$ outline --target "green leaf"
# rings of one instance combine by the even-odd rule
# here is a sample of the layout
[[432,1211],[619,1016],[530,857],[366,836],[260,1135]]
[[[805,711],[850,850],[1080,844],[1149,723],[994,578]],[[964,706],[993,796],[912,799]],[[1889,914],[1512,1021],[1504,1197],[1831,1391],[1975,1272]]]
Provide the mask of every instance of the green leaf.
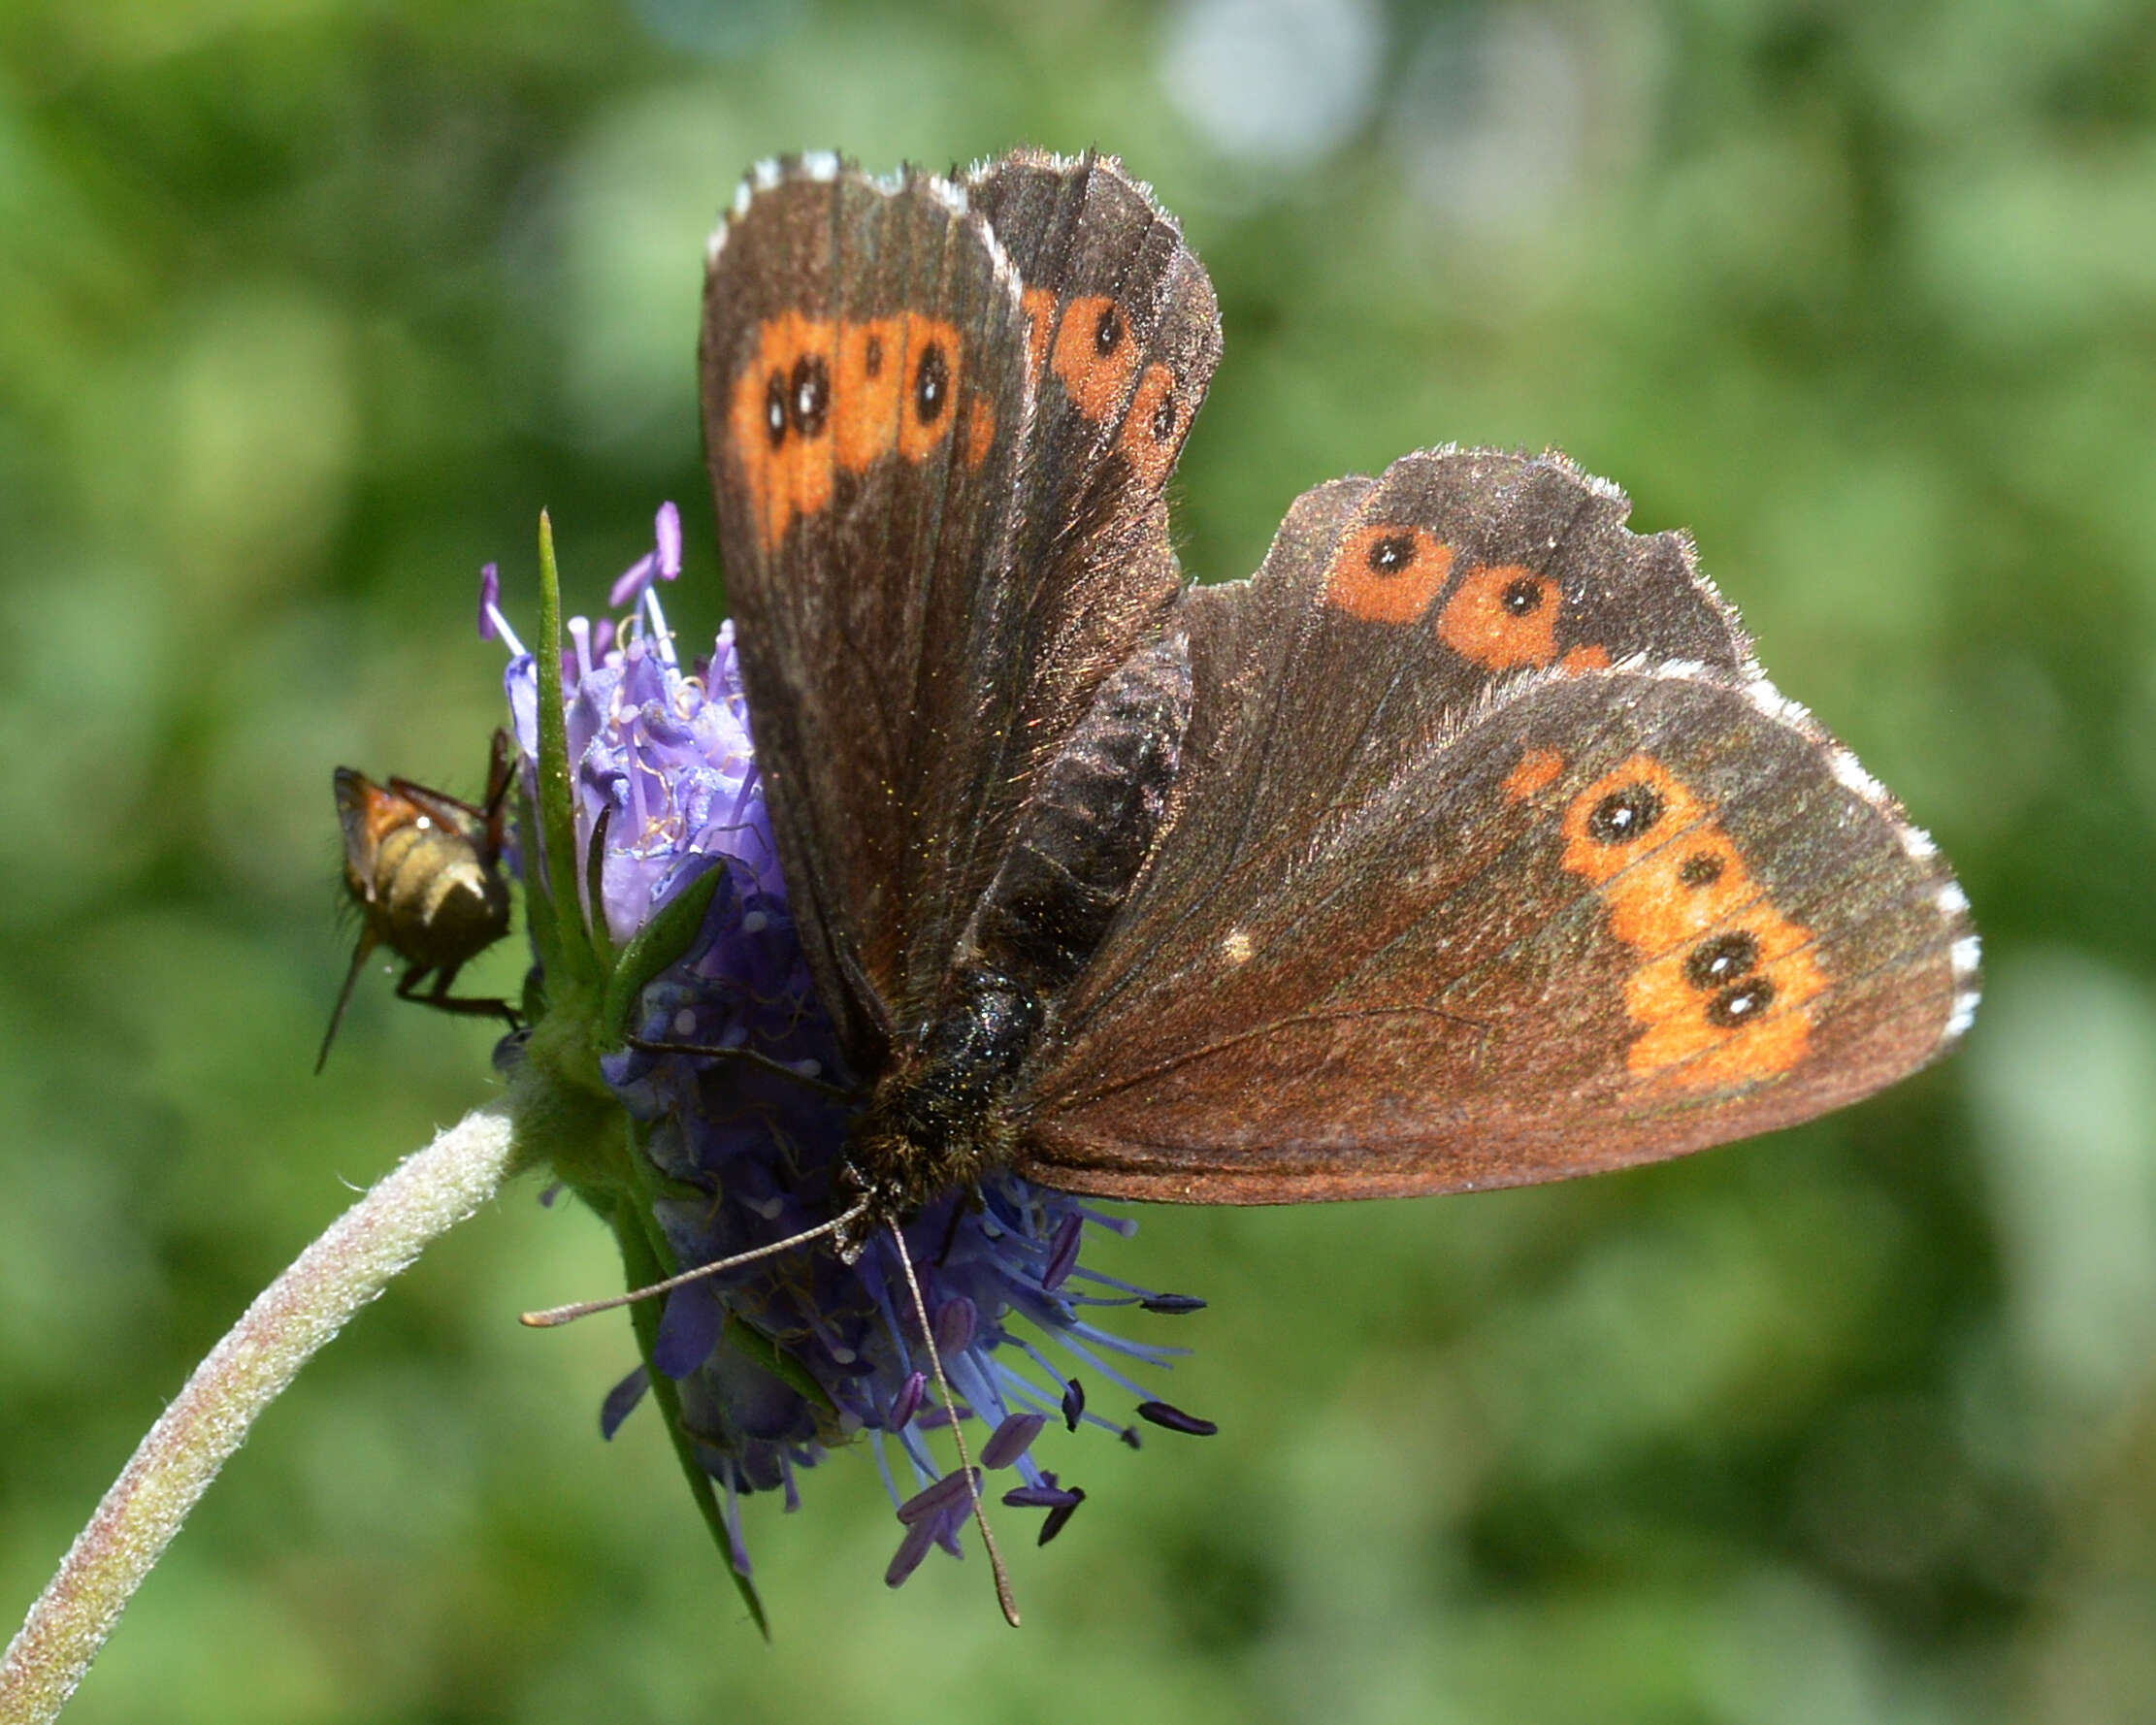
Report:
[[596,822],[585,859],[585,904],[591,908],[587,928],[601,974],[610,974],[615,961],[615,950],[604,908],[604,866],[608,833],[613,810],[609,807],[602,810]]
[[[683,1425],[678,1386],[654,1365],[660,1318],[659,1304],[647,1298],[631,1307],[633,1324],[646,1367],[651,1392],[665,1418],[667,1429],[690,1488],[751,1617],[768,1642],[770,1638],[769,1624],[753,1581],[733,1567],[731,1541],[711,1479],[701,1466]],[[630,1287],[646,1286],[674,1273],[675,1266],[663,1257],[639,1225],[641,1218],[618,1218],[616,1230]]]
[[730,1314],[726,1320],[726,1333],[735,1346],[768,1372],[815,1405],[835,1421],[840,1412],[826,1389],[792,1352],[735,1315]]
[[620,1048],[629,1033],[630,1020],[643,988],[691,949],[702,927],[708,908],[730,871],[722,862],[699,875],[684,888],[677,891],[646,923],[622,953],[605,984],[600,1027],[604,1048]]
[[544,892],[552,898],[558,954],[567,978],[597,987],[603,973],[581,915],[572,781],[569,759],[562,668],[559,575],[548,516],[542,510],[539,525],[540,614],[535,668],[539,732],[538,799],[545,866]]

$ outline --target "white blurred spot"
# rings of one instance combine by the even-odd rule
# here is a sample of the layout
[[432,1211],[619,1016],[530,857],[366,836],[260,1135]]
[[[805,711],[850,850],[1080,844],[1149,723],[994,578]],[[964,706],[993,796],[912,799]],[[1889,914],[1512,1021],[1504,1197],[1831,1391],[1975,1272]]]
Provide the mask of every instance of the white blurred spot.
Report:
[[1402,77],[1396,133],[1411,184],[1425,203],[1462,222],[1486,227],[1534,227],[1572,191],[1583,172],[1589,134],[1590,57],[1577,26],[1559,15],[1523,5],[1444,12],[1432,22]]
[[1290,168],[1313,164],[1348,141],[1367,119],[1385,49],[1385,18],[1373,0],[1184,0],[1170,13],[1160,71],[1170,99],[1194,129],[1221,153],[1265,167]]

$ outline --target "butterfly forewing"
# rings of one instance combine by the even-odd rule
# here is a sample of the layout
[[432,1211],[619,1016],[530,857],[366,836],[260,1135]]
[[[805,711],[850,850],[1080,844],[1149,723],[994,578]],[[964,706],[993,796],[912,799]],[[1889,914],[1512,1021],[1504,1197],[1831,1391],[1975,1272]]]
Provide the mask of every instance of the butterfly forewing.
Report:
[[[760,170],[715,244],[706,288],[702,367],[706,438],[733,604],[785,863],[819,980],[861,1064],[872,1072],[893,1025],[917,1025],[935,1010],[964,928],[1008,849],[1026,789],[1119,666],[1160,629],[1181,587],[1159,493],[1208,378],[1219,337],[1210,289],[1173,226],[1113,163],[1030,156],[983,171],[967,188],[916,174],[889,186],[820,157]],[[1042,310],[1080,301],[1114,309],[1114,342],[1061,352]],[[1126,426],[1132,402],[1149,404],[1143,451]]]
[[784,865],[822,992],[857,1054],[872,1054],[881,1021],[909,997],[908,952],[951,946],[964,905],[944,867],[953,841],[975,829],[991,768],[977,728],[983,702],[1012,671],[999,655],[1015,602],[1007,572],[1029,391],[1017,284],[983,224],[945,184],[916,175],[890,188],[828,161],[764,171],[715,242],[707,279],[702,358],[705,431],[733,611]]
[[1017,505],[1014,561],[1026,596],[1022,624],[1003,644],[1016,674],[1003,685],[989,727],[1009,736],[1001,799],[967,844],[969,890],[985,888],[990,867],[1004,861],[1019,803],[1088,710],[1106,677],[1160,631],[1184,585],[1169,540],[1165,484],[1209,383],[1221,348],[1218,310],[1210,281],[1171,217],[1111,158],[1023,151],[973,171],[964,184],[1020,276],[1033,409],[1025,431],[1025,488]]

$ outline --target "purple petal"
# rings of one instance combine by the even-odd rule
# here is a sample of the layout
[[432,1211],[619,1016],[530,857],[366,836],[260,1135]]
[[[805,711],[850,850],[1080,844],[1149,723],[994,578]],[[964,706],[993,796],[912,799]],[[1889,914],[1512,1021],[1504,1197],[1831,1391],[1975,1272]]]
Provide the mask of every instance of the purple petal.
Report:
[[975,1331],[977,1309],[970,1299],[961,1295],[944,1302],[937,1310],[934,1317],[934,1339],[936,1348],[946,1357],[961,1353],[970,1345]]
[[682,533],[679,512],[674,503],[670,500],[662,504],[656,516],[657,570],[659,578],[670,582],[677,579],[681,571]]
[[1065,1218],[1058,1230],[1041,1282],[1042,1291],[1055,1292],[1069,1276],[1077,1261],[1083,1235],[1083,1216],[1073,1213]]
[[906,1525],[916,1525],[956,1502],[970,1504],[973,1483],[978,1481],[978,1470],[959,1470],[941,1477],[899,1506],[897,1512],[898,1518]]
[[901,1585],[919,1566],[935,1543],[937,1531],[936,1525],[932,1518],[909,1526],[886,1571],[884,1579],[888,1587],[896,1588]]
[[926,1376],[919,1371],[913,1371],[907,1378],[895,1397],[886,1417],[884,1429],[894,1432],[902,1430],[919,1410],[926,1388]]
[[641,1401],[649,1386],[648,1368],[640,1364],[614,1386],[604,1399],[601,1412],[601,1428],[603,1439],[610,1441],[626,1418]]
[[724,1323],[724,1311],[707,1283],[696,1283],[667,1294],[651,1362],[670,1379],[682,1380],[698,1369],[712,1352]]
[[1012,1465],[1026,1452],[1047,1423],[1046,1416],[1035,1412],[1010,1415],[997,1426],[983,1448],[980,1459],[981,1468],[995,1470]]
[[1043,1546],[1058,1536],[1086,1498],[1083,1489],[1072,1487],[1069,1493],[1073,1501],[1053,1508],[1045,1520],[1036,1544]]
[[1217,1423],[1189,1414],[1162,1401],[1148,1401],[1139,1405],[1136,1411],[1141,1417],[1163,1428],[1189,1435],[1209,1436],[1217,1434],[1219,1427]]

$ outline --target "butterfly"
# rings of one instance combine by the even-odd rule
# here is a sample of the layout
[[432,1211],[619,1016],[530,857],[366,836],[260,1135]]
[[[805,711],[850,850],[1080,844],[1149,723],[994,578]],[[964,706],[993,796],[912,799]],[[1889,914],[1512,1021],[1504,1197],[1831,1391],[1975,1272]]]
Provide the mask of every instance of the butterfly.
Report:
[[1020,151],[959,176],[872,179],[828,154],[755,169],[709,245],[700,363],[704,434],[732,609],[781,862],[817,986],[863,1095],[847,1152],[860,1235],[996,1168],[1063,1190],[1127,1199],[1252,1204],[1447,1192],[1549,1181],[1659,1159],[1799,1122],[1871,1093],[1940,1056],[1971,1024],[1978,984],[1968,901],[1934,845],[1820,725],[1775,690],[1682,534],[1633,535],[1625,496],[1557,456],[1441,446],[1306,492],[1250,580],[1192,586],[1172,550],[1165,491],[1222,349],[1216,295],[1177,225],[1115,159]]

